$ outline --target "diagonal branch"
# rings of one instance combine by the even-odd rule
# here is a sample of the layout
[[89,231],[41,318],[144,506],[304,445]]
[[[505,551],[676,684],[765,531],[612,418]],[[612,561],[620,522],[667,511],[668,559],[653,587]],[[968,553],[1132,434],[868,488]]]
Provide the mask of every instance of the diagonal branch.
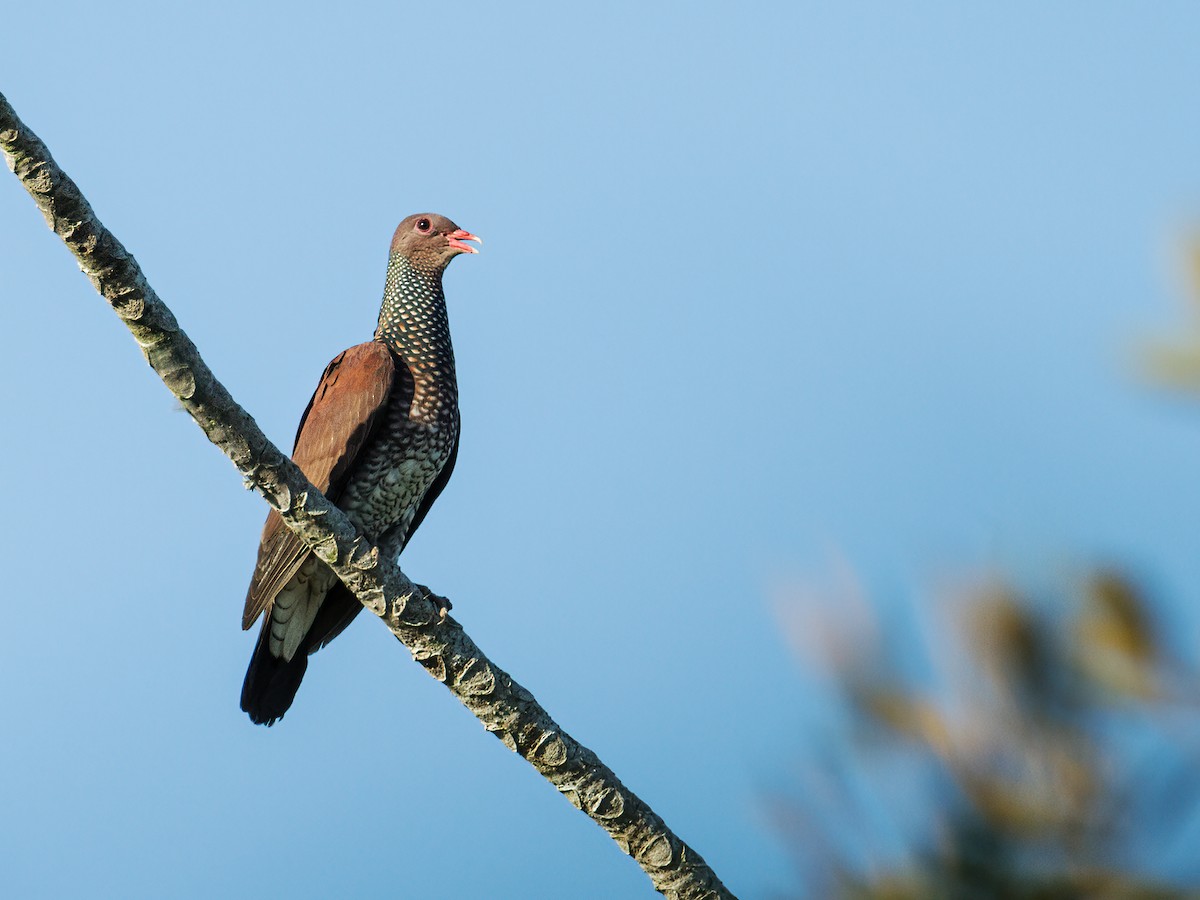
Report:
[[430,591],[411,582],[391,560],[381,559],[378,551],[265,435],[215,378],[173,316],[147,282],[135,260],[97,218],[76,185],[56,165],[44,144],[20,121],[4,96],[0,93],[0,144],[9,166],[35,200],[49,224],[75,256],[85,274],[134,335],[148,362],[209,438],[231,459],[249,487],[259,492],[372,613],[378,616],[430,674],[445,685],[481,722],[607,832],[643,868],[659,892],[676,899],[733,897],[703,859],[680,839],[589,750],[566,734],[526,689],[488,659],[453,618],[441,622]]

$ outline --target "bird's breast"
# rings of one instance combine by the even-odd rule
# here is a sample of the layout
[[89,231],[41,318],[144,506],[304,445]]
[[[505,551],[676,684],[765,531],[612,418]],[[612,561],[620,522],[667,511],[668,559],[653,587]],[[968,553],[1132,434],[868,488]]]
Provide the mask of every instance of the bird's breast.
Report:
[[428,415],[414,416],[412,407],[389,409],[384,423],[361,454],[338,503],[351,519],[373,540],[378,540],[382,533],[398,526],[399,541],[403,540],[422,499],[450,458],[457,437],[458,421],[456,406],[440,405],[427,409]]

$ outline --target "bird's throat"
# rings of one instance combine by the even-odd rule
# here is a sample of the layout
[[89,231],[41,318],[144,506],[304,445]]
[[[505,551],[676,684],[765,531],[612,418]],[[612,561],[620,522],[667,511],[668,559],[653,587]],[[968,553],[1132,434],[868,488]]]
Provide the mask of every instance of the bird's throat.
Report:
[[407,258],[393,254],[389,263],[384,295],[375,337],[386,344],[393,353],[406,362],[414,381],[413,410],[423,409],[423,417],[436,416],[438,409],[456,405],[457,397],[454,358],[442,285],[442,270],[430,271],[413,266]]
[[393,255],[389,263],[384,295],[375,337],[387,344],[392,351],[407,361],[415,373],[447,368],[453,378],[453,355],[442,283],[442,272],[422,270],[413,266],[406,258]]

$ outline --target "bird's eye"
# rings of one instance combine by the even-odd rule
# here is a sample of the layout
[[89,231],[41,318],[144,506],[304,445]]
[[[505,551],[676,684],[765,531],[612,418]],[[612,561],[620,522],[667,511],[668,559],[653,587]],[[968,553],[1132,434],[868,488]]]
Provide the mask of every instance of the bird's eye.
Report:
[[431,228],[431,221],[427,218],[422,218],[417,221],[416,226],[418,231],[425,233],[429,232]]

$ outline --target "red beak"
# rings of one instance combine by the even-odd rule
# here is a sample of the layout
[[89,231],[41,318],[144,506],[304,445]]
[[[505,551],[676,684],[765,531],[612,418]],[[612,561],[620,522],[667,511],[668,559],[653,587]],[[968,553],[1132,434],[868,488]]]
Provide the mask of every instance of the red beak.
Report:
[[459,229],[455,231],[447,234],[448,243],[452,247],[462,252],[474,254],[478,254],[478,249],[462,242],[467,241],[473,241],[482,244],[482,239],[462,229]]

